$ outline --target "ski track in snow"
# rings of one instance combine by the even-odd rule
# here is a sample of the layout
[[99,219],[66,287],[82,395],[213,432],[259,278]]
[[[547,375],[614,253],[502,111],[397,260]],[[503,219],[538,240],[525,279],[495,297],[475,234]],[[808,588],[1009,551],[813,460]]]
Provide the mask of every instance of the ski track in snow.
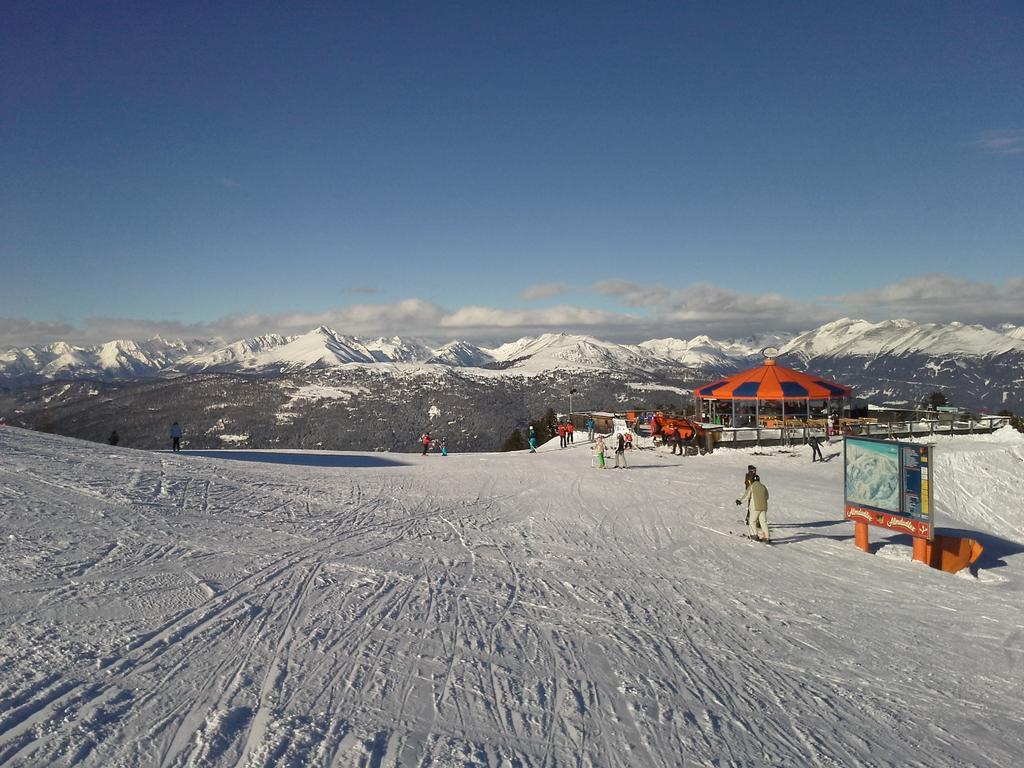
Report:
[[936,573],[898,556],[898,539],[869,558],[852,547],[852,526],[842,521],[842,459],[812,466],[805,451],[754,457],[771,493],[772,548],[743,539],[736,505],[750,451],[721,451],[703,458],[635,450],[628,470],[592,470],[587,445],[514,455],[405,456],[408,466],[333,469],[246,463],[116,449],[11,429],[0,429],[0,766],[675,766],[1011,766],[1024,751],[1024,617],[1021,613],[1024,516],[1016,496],[1023,448],[975,444],[958,454],[951,443],[938,454],[937,503],[956,525],[975,525],[1016,546],[980,579]]

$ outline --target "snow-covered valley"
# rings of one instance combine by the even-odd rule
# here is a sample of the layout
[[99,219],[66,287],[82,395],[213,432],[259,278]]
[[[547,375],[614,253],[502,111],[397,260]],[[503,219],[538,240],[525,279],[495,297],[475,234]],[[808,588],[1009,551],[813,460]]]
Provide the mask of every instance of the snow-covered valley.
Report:
[[[1024,445],[1018,433],[937,441],[937,523],[975,531],[987,548],[976,576],[943,574],[910,561],[908,540],[873,532],[875,557],[854,549],[852,525],[842,521],[842,445],[827,446],[825,464],[812,464],[806,451],[725,451],[686,459],[651,449],[632,452],[629,470],[596,470],[587,443],[529,453],[428,455],[336,453],[237,454],[263,463],[121,449],[0,427],[0,765],[150,766],[881,766],[1016,766],[1024,749],[1024,514],[1019,495]],[[772,547],[742,539],[737,506],[745,467],[755,462],[771,494]]]

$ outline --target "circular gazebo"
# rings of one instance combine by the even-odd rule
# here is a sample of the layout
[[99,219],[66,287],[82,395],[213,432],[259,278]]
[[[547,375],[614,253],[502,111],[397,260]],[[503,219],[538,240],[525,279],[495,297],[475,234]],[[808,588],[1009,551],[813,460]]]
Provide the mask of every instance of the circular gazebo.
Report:
[[827,419],[833,413],[844,414],[850,409],[852,388],[815,375],[794,370],[781,366],[772,358],[766,358],[762,365],[694,389],[699,414],[708,421],[722,424],[727,427],[785,427],[787,420],[795,420],[804,424],[816,419]]

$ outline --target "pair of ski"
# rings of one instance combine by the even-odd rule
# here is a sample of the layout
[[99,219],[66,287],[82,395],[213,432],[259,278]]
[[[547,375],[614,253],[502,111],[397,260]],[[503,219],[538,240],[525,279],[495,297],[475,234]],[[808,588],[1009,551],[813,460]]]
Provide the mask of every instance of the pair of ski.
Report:
[[758,537],[750,536],[749,534],[741,533],[735,533],[735,535],[752,542],[757,542],[770,545],[772,544],[772,540],[766,540]]
[[[753,542],[757,542],[770,545],[772,542],[770,539],[766,540],[756,536],[752,536],[748,533],[742,532],[729,531],[730,534],[738,536],[742,538]],[[737,521],[742,522],[745,526],[747,521]]]

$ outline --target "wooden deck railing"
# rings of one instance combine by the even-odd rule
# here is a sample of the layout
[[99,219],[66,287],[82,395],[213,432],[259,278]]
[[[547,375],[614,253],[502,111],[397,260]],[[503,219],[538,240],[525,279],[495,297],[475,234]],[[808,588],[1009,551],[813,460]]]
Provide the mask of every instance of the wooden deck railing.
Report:
[[[990,433],[1010,423],[1008,417],[993,416],[946,420],[924,419],[897,421],[881,421],[875,418],[841,419],[841,434],[882,438],[917,437],[932,435],[978,434]],[[718,445],[743,444],[778,444],[805,443],[811,434],[822,437],[826,434],[825,420],[804,421],[787,419],[784,425],[781,420],[762,419],[762,425],[749,427],[723,428],[718,441]]]

